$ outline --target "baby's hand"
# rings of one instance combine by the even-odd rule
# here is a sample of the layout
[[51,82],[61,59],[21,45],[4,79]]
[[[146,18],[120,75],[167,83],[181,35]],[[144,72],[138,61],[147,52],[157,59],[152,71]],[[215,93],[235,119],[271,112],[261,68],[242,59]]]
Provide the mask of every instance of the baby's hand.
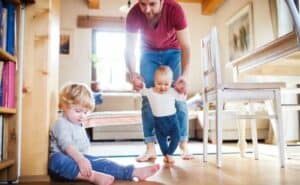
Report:
[[137,91],[139,91],[143,88],[143,84],[144,80],[143,79],[139,74],[135,73],[134,73],[132,74],[131,75],[130,80],[133,86],[133,89]]
[[78,161],[78,164],[81,175],[84,176],[88,177],[92,175],[92,167],[89,160],[83,157],[83,158]]
[[185,94],[186,96],[187,92],[187,84],[186,79],[182,76],[180,76],[176,81],[174,87],[178,93],[183,94]]

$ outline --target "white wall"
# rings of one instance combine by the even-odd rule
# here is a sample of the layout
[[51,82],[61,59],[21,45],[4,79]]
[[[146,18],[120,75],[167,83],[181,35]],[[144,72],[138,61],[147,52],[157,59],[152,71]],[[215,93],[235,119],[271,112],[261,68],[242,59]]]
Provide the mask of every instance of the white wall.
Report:
[[[72,50],[74,51],[71,57],[60,57],[60,63],[59,84],[60,86],[66,82],[71,81],[78,81],[88,83],[90,82],[91,70],[89,59],[91,52],[91,29],[80,29],[76,26],[77,15],[88,15],[125,17],[126,16],[119,11],[120,6],[128,1],[122,0],[101,0],[100,10],[92,10],[88,9],[85,0],[63,0],[61,4],[61,29],[67,29],[73,31],[74,43]],[[200,41],[203,36],[208,32],[213,22],[213,16],[205,16],[201,15],[201,8],[200,4],[194,3],[182,3],[183,7],[187,15],[190,29],[192,44],[192,53],[191,68],[189,78],[189,92],[194,93],[201,90],[201,84]]]
[[232,0],[227,0],[222,6],[216,13],[214,17],[215,18],[214,22],[217,27],[219,36],[221,53],[221,60],[223,63],[223,78],[225,82],[232,82],[232,68],[225,66],[229,62],[228,41],[227,36],[228,32],[227,31],[227,27],[226,23],[242,8],[248,4],[248,3],[252,3],[253,17],[253,27],[254,39],[253,37],[254,48],[258,47],[270,41],[274,38],[272,30],[271,20],[269,10],[268,4],[268,0],[238,0],[240,1]]
[[[233,15],[250,2],[252,3],[253,15],[254,43],[254,47],[258,47],[272,40],[274,37],[271,24],[268,4],[268,0],[227,0],[217,12],[212,16],[205,16],[201,15],[201,5],[196,3],[181,3],[187,15],[191,35],[192,47],[192,51],[191,66],[188,81],[189,79],[189,93],[191,94],[201,91],[201,80],[200,41],[203,36],[207,34],[212,26],[216,25],[218,30],[220,43],[223,78],[225,82],[232,82],[232,69],[226,66],[229,57],[228,50],[227,30],[226,23]],[[126,16],[119,11],[119,7],[127,2],[126,0],[101,0],[101,6],[100,10],[91,10],[87,8],[86,0],[63,0],[61,3],[61,29],[67,29],[73,31],[74,41],[71,57],[60,58],[59,84],[60,86],[68,81],[78,81],[88,83],[90,82],[91,70],[90,62],[91,46],[91,29],[80,29],[76,27],[77,15],[88,15],[125,17]],[[298,138],[297,129],[298,131],[297,121],[291,120],[288,129],[288,139]],[[285,113],[284,118],[290,117],[296,118],[296,113],[289,113],[289,116]],[[260,81],[264,81],[266,78],[251,78],[251,80]]]

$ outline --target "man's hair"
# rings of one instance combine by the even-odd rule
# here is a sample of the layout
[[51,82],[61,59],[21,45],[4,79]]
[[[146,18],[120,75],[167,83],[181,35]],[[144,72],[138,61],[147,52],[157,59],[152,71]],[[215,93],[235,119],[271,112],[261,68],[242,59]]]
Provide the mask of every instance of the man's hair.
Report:
[[89,87],[85,84],[81,83],[68,83],[61,88],[59,95],[59,108],[66,107],[68,108],[72,105],[79,105],[91,111],[94,109],[95,105],[95,103],[92,92]]

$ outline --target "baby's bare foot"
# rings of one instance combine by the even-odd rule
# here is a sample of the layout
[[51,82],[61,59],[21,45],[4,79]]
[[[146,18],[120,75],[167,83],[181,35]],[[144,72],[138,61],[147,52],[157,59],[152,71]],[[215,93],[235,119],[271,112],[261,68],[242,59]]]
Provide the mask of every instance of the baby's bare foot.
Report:
[[135,168],[133,172],[133,177],[135,177],[139,179],[140,180],[145,180],[149,177],[155,174],[160,168],[159,164],[155,164],[151,166],[143,167]]
[[94,172],[92,176],[91,175],[91,180],[94,184],[99,185],[111,185],[114,181],[114,177],[110,175],[104,173],[98,172]]
[[172,156],[168,155],[166,155],[163,160],[166,164],[174,164],[175,162],[175,161]]
[[174,164],[175,162],[175,161],[172,156],[168,155],[166,157],[169,164]]

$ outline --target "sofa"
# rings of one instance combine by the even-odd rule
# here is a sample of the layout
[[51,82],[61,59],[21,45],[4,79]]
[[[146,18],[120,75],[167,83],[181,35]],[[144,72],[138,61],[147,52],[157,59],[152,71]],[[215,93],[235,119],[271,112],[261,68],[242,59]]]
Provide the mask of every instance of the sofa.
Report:
[[[143,140],[143,134],[141,120],[131,123],[127,124],[119,123],[108,125],[104,123],[105,126],[96,126],[92,128],[91,137],[92,140]],[[103,103],[96,105],[95,112],[99,112],[101,113],[105,112],[112,115],[115,113],[131,112],[139,112],[141,108],[141,97],[139,93],[127,92],[129,93],[103,93],[102,95]],[[197,118],[194,114],[190,120],[189,129],[189,138],[196,138],[196,130],[201,128],[197,128],[198,123]]]
[[[100,140],[142,140],[143,136],[141,120],[139,119],[133,122],[129,123],[121,123],[122,119],[118,124],[118,119],[114,121],[114,124],[108,123],[103,123],[103,120],[101,124],[102,125],[92,126],[90,134],[91,134],[91,140],[95,141]],[[102,113],[106,114],[113,115],[117,114],[121,112],[139,112],[141,108],[141,98],[140,94],[131,92],[123,93],[103,93],[102,95],[103,103],[96,105],[95,113]],[[202,139],[202,119],[203,113],[200,109],[194,110],[194,106],[189,112],[191,114],[189,124],[189,139]],[[235,120],[226,120],[223,125],[223,141],[231,141],[238,140],[238,136],[237,127]],[[258,139],[263,140],[267,139],[268,135],[269,125],[269,120],[261,120],[257,126],[258,132]],[[209,127],[209,140],[214,143],[215,141],[215,124],[212,122],[210,122]],[[246,134],[246,139],[251,139],[251,134],[249,125],[247,125]]]

